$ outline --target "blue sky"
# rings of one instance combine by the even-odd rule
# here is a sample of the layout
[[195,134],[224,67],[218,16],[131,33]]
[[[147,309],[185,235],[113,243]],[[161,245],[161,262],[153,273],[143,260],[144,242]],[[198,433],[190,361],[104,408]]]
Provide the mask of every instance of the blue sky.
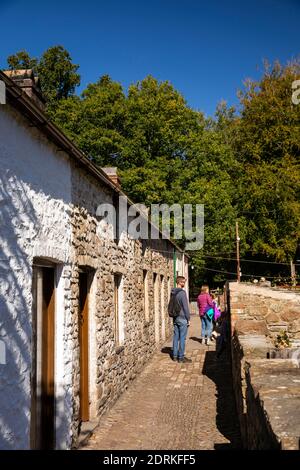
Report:
[[72,0],[0,0],[0,10],[1,26],[0,30],[1,48],[0,67],[5,69],[7,56],[23,48],[33,56],[39,56],[50,46],[61,44],[69,51],[74,62],[79,64],[82,81],[79,92],[102,75],[107,74],[127,88],[130,84],[151,74],[160,80],[169,80],[185,97],[189,105],[212,116],[218,102],[223,98],[230,104],[237,104],[236,92],[247,77],[256,78],[260,76],[263,59],[278,60],[285,62],[300,54],[300,0],[122,0]]

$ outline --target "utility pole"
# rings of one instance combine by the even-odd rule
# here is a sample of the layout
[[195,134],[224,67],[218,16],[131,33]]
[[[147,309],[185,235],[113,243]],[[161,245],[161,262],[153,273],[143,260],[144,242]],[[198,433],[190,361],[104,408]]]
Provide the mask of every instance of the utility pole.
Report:
[[240,269],[240,261],[239,244],[240,240],[239,235],[239,230],[238,223],[236,220],[236,249],[237,267],[237,281],[240,282],[240,278],[241,274]]

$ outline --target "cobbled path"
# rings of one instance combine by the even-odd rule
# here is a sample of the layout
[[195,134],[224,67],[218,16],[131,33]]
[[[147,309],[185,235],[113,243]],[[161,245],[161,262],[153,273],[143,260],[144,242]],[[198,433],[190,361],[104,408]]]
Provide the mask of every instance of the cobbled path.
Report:
[[231,377],[230,351],[225,351],[220,359],[216,360],[215,345],[207,346],[199,343],[200,323],[198,316],[192,316],[187,340],[186,355],[192,359],[192,364],[180,364],[170,359],[171,341],[167,342],[161,350],[156,352],[144,369],[110,410],[101,419],[98,426],[87,443],[80,448],[84,450],[137,450],[141,449],[166,450],[208,450],[237,449],[241,448],[239,431],[233,396]]

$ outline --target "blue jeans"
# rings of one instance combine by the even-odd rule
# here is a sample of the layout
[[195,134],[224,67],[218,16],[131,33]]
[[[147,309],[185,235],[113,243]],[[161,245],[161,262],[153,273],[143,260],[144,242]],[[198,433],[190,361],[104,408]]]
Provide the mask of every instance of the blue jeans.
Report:
[[187,321],[185,318],[181,317],[177,317],[174,321],[174,325],[173,346],[173,356],[174,358],[178,357],[178,359],[183,359],[185,351],[185,343],[187,332]]
[[201,319],[201,337],[204,339],[206,335],[208,339],[209,338],[210,338],[213,328],[213,322],[205,315],[204,315],[200,317]]

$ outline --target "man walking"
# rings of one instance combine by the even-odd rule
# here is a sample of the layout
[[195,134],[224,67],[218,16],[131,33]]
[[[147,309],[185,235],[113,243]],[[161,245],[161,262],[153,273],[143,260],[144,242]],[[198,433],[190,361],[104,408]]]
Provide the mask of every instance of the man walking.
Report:
[[174,308],[178,310],[176,316],[173,316],[174,331],[173,340],[173,352],[172,359],[175,361],[187,363],[193,362],[191,360],[185,357],[185,344],[188,326],[190,325],[190,314],[186,292],[185,292],[184,288],[186,280],[184,276],[178,276],[176,283],[177,287],[172,289],[171,293],[171,297],[170,304],[172,300],[173,302]]

